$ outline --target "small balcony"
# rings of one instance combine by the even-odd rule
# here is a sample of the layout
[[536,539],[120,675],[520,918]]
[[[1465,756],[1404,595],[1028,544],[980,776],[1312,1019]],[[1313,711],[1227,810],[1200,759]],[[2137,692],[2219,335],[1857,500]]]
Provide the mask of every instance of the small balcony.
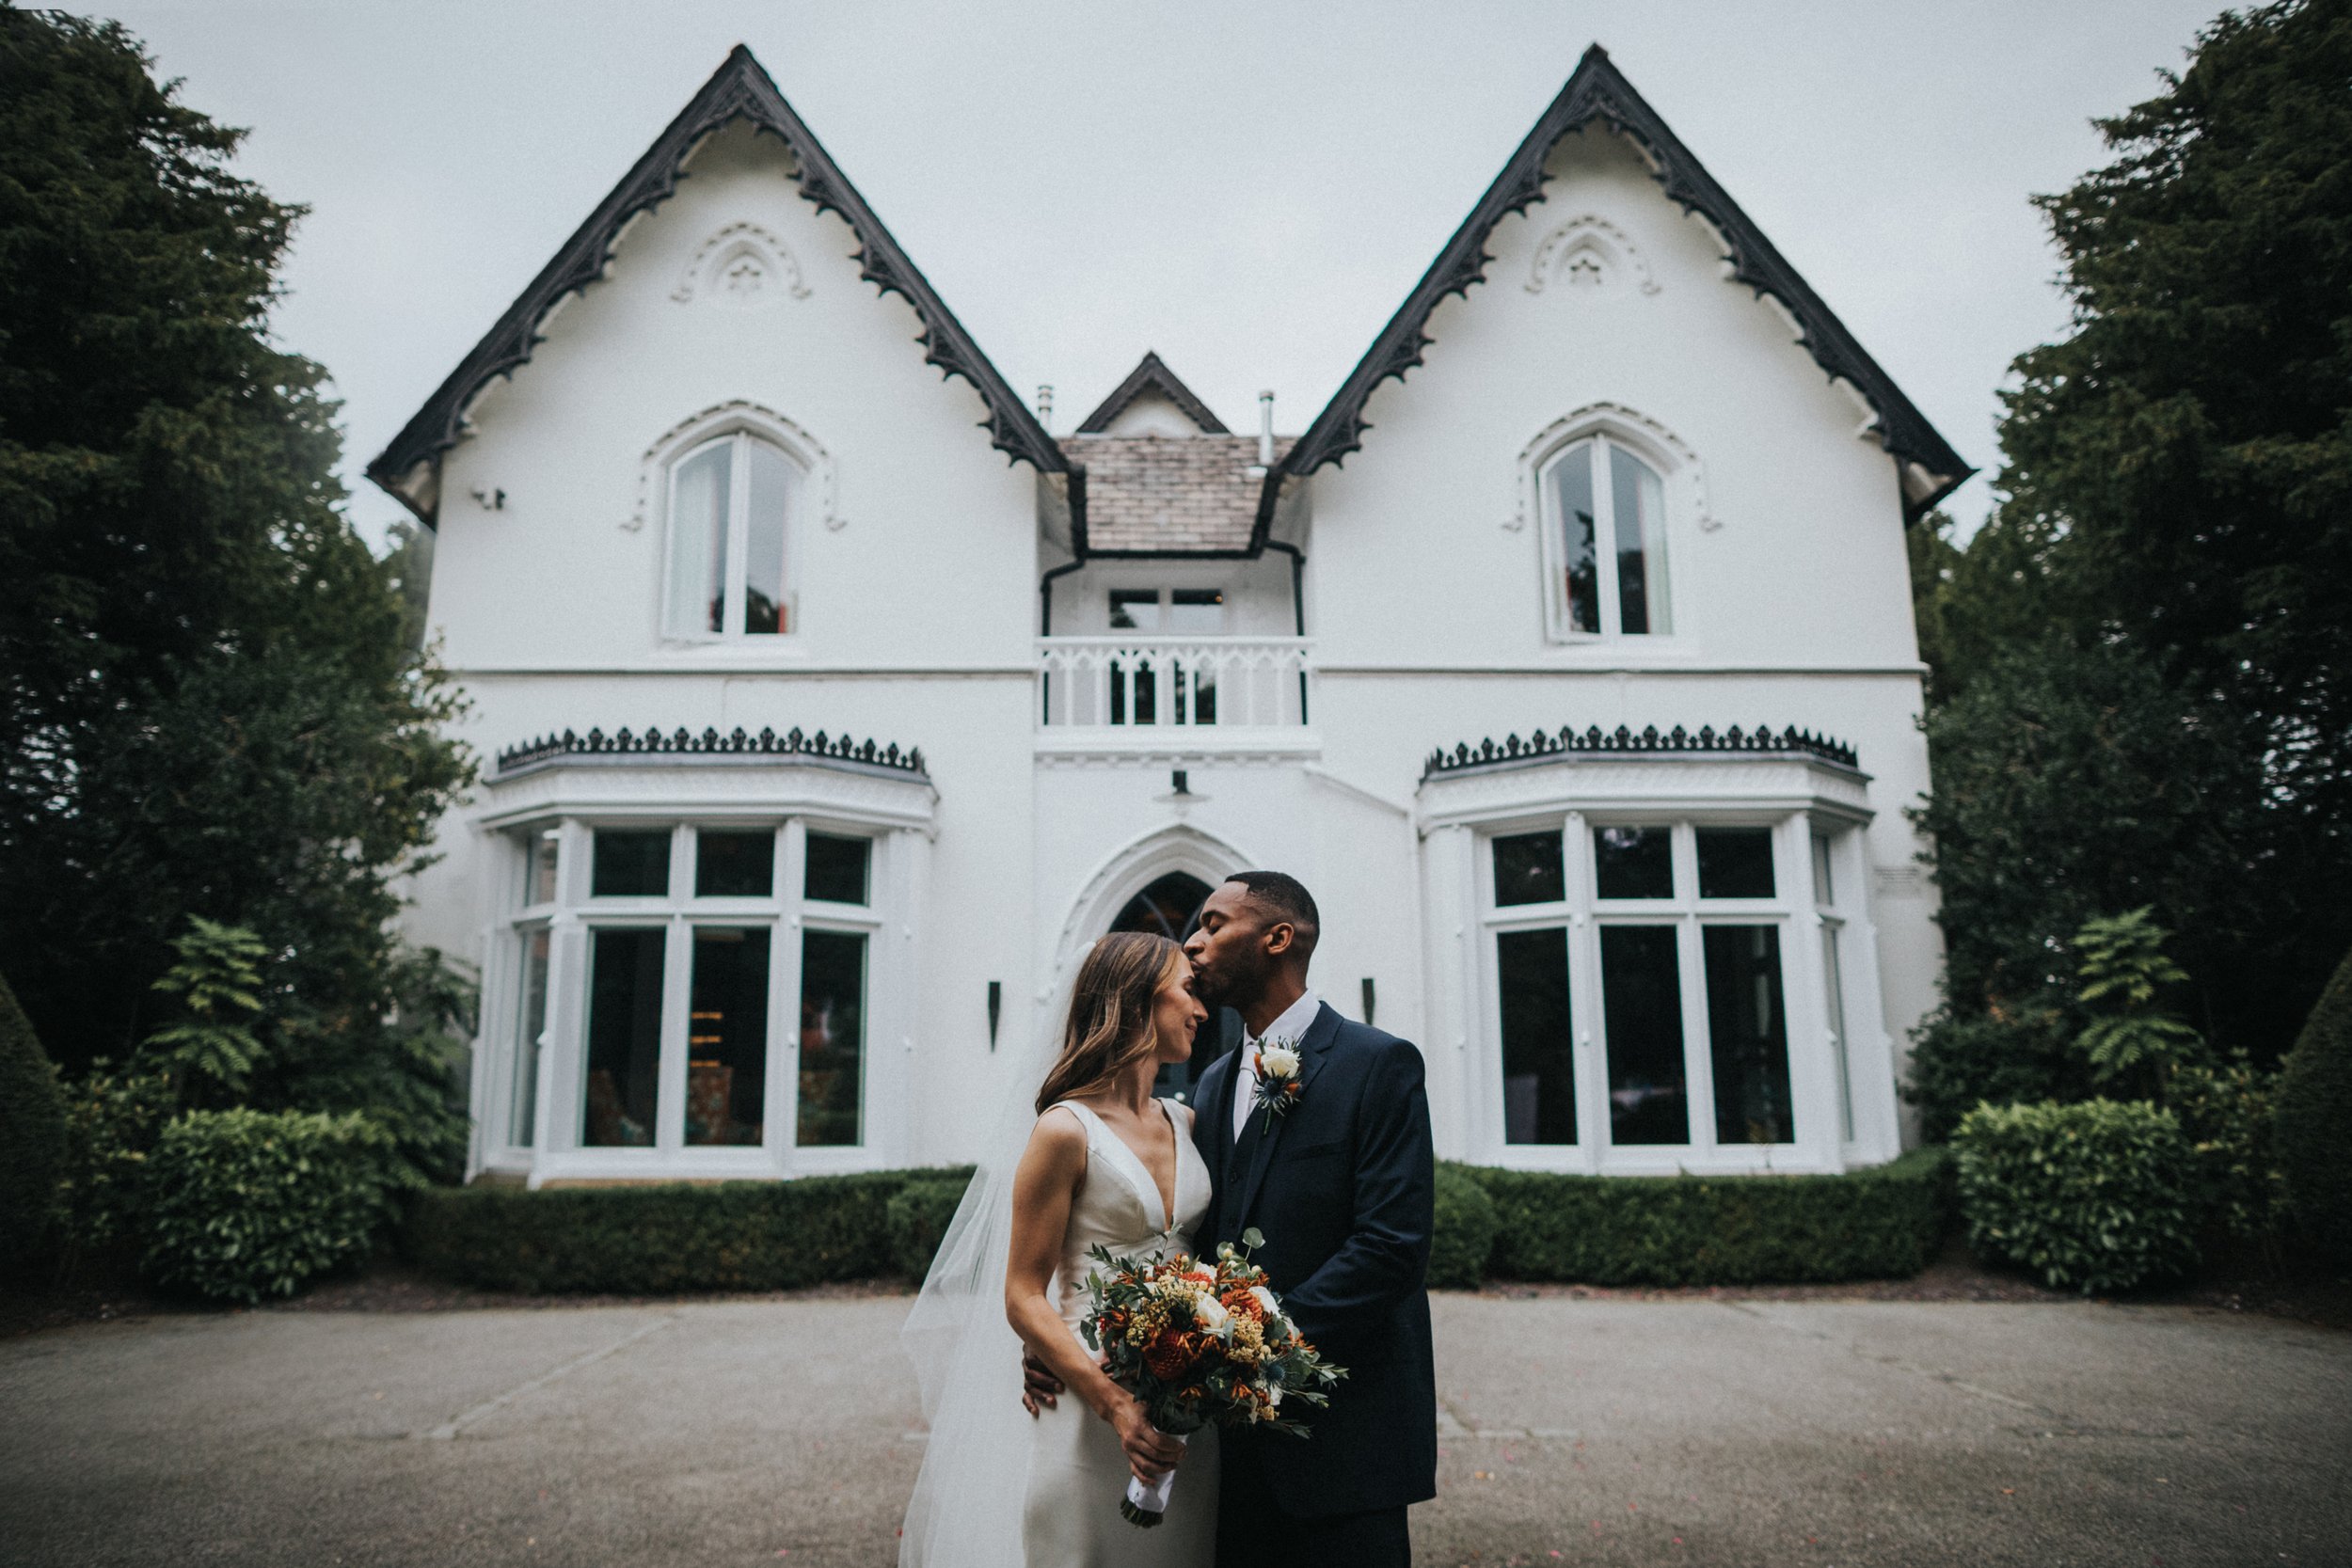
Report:
[[1210,746],[1243,737],[1232,732],[1297,732],[1309,722],[1310,641],[1302,638],[1130,635],[1048,637],[1038,642],[1038,709],[1041,731],[1090,731],[1105,738],[1182,746],[1187,732]]

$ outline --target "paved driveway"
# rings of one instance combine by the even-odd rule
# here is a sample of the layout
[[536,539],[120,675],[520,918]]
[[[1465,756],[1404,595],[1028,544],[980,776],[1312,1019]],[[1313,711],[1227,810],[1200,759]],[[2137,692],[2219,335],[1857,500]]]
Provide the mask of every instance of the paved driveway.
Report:
[[[1422,1563],[1764,1564],[2352,1564],[2352,1337],[2196,1309],[2060,1305],[1607,1300],[1445,1295],[1437,1307],[1443,1430],[1439,1499],[1414,1512]],[[541,1564],[572,1568],[893,1563],[897,1517],[923,1451],[916,1405],[894,1343],[903,1298],[816,1298],[667,1306],[408,1314],[266,1312],[98,1324],[0,1342],[0,1562],[10,1564]]]

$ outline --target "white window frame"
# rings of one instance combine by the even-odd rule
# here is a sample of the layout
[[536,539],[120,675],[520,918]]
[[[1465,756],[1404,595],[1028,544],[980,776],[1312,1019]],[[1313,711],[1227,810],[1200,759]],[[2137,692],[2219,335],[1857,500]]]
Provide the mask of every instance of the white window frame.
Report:
[[[1613,402],[1586,404],[1553,422],[1529,441],[1518,455],[1520,499],[1513,528],[1528,528],[1536,537],[1545,637],[1551,643],[1571,646],[1613,645],[1663,650],[1682,645],[1691,636],[1684,610],[1691,598],[1685,588],[1694,533],[1722,526],[1709,513],[1704,467],[1691,448],[1665,425],[1630,407]],[[1595,462],[1597,578],[1601,630],[1584,631],[1573,628],[1565,582],[1567,562],[1554,471],[1573,448],[1598,442],[1617,446],[1639,458],[1661,477],[1662,504],[1659,530],[1667,574],[1663,600],[1670,630],[1628,634],[1617,629],[1620,615],[1616,562],[1613,542],[1613,495],[1604,460]]]
[[[888,926],[903,923],[912,836],[899,827],[812,813],[733,815],[721,808],[646,815],[595,812],[530,820],[497,834],[505,847],[501,880],[509,889],[485,973],[485,1022],[494,1027],[475,1105],[482,1168],[527,1175],[533,1187],[548,1180],[718,1179],[835,1173],[884,1167],[899,1158],[906,1132],[898,1063],[883,1042],[904,1032],[897,1000],[912,979],[911,958],[882,937]],[[702,925],[770,927],[769,1006],[763,1142],[758,1145],[687,1145],[685,1138],[693,927]],[[593,932],[620,927],[666,932],[654,1144],[649,1147],[587,1146],[582,1132]],[[861,1138],[855,1145],[802,1148],[797,1144],[802,932],[806,928],[857,932],[868,937],[862,1023]],[[775,877],[767,897],[697,897],[693,892],[697,833],[767,830],[775,833]],[[668,884],[660,895],[592,897],[594,838],[597,829],[669,831],[671,847]],[[811,830],[869,843],[867,905],[856,906],[803,898],[806,833]],[[535,1081],[519,1081],[524,940],[536,928],[549,931],[548,997]],[[559,847],[554,899],[527,902],[528,859],[533,845],[551,832]],[[518,1095],[533,1098],[533,1143],[520,1146],[511,1137]]]
[[[763,646],[788,644],[799,636],[802,625],[799,599],[803,512],[808,511],[817,478],[806,456],[765,429],[737,421],[682,444],[664,464],[662,556],[660,606],[662,637],[669,642]],[[730,449],[726,555],[722,569],[723,628],[714,632],[706,626],[680,626],[672,620],[679,569],[676,495],[679,473],[692,460],[724,442]],[[749,553],[751,444],[758,441],[784,458],[799,477],[783,525],[782,632],[754,633],[745,630],[744,579]]]

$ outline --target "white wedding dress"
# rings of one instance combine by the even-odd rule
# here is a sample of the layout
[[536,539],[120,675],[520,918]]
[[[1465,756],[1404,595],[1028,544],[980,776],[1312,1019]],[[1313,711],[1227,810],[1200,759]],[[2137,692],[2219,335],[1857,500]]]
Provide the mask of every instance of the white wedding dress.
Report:
[[[1035,1420],[1022,1528],[1026,1568],[1207,1568],[1214,1559],[1218,1482],[1216,1435],[1213,1428],[1191,1435],[1162,1525],[1146,1530],[1129,1523],[1119,1511],[1130,1472],[1116,1431],[1075,1398],[1065,1397]],[[1071,1101],[1061,1104],[1084,1124],[1088,1145],[1088,1167],[1073,1199],[1053,1290],[1059,1312],[1075,1337],[1089,1307],[1086,1276],[1097,1265],[1088,1253],[1097,1243],[1120,1257],[1181,1252],[1211,1201],[1211,1176],[1175,1103],[1158,1101],[1174,1131],[1177,1158],[1174,1217],[1165,1216],[1160,1190],[1140,1158],[1088,1107]]]

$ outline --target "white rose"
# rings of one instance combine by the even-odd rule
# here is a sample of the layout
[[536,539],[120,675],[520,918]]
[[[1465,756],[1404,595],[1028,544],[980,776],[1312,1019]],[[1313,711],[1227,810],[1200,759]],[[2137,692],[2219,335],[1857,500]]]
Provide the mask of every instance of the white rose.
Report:
[[1268,1389],[1269,1402],[1270,1406],[1278,1409],[1282,1400],[1283,1392],[1282,1386],[1278,1383],[1270,1386]]
[[1281,1322],[1281,1312],[1278,1299],[1272,1291],[1263,1286],[1251,1287],[1250,1293],[1262,1307],[1269,1323]]
[[1230,1323],[1231,1314],[1216,1297],[1204,1295],[1193,1303],[1192,1309],[1196,1324],[1213,1334],[1221,1332]]
[[1274,1046],[1263,1049],[1260,1055],[1260,1067],[1263,1075],[1273,1078],[1288,1078],[1294,1076],[1298,1069],[1300,1058],[1296,1050],[1289,1047]]

